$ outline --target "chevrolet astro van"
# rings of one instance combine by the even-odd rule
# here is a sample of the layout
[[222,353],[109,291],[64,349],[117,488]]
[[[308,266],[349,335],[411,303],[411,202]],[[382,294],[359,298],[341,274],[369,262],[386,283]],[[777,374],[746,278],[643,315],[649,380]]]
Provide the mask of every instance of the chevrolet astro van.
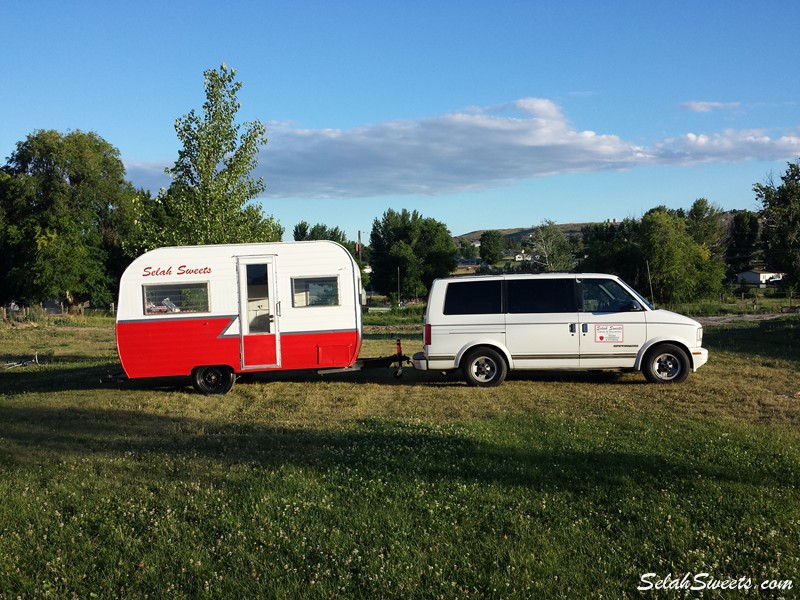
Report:
[[656,309],[642,296],[616,276],[604,274],[549,274],[540,274],[455,277],[435,280],[430,291],[424,322],[424,350],[412,356],[414,367],[423,370],[461,370],[467,383],[474,386],[498,386],[510,370],[639,370],[652,383],[680,383],[708,361],[708,351],[702,347],[703,328],[697,321],[669,311]]

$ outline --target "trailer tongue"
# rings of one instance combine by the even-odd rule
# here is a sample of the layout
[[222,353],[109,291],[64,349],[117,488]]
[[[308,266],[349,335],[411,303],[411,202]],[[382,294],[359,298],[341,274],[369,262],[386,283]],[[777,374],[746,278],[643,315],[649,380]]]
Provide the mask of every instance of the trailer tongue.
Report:
[[349,367],[318,370],[319,375],[342,373],[382,368],[390,368],[396,364],[394,376],[398,378],[402,376],[404,363],[410,364],[410,358],[402,353],[401,339],[396,339],[396,353],[390,356],[358,359]]

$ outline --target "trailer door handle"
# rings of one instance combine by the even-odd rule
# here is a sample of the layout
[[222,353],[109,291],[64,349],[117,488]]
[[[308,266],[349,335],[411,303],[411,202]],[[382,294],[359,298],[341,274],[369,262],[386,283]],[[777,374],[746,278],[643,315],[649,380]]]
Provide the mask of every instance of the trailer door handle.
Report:
[[276,314],[279,318],[281,315],[281,302],[279,301],[277,302],[276,303]]

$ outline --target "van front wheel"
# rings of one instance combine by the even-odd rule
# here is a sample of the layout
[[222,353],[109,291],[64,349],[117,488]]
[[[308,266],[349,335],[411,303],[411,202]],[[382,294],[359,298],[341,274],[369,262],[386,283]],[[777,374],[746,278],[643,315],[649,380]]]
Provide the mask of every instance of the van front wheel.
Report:
[[205,395],[220,394],[225,394],[231,390],[236,380],[236,375],[230,367],[226,366],[206,366],[195,368],[192,372],[192,382],[193,386],[196,391]]
[[505,379],[507,372],[507,365],[504,359],[499,353],[492,349],[488,348],[479,348],[468,353],[462,362],[462,369],[466,383],[472,386],[485,387],[491,387],[500,385]]
[[678,346],[671,344],[661,344],[649,351],[644,358],[642,369],[647,380],[652,383],[680,383],[686,380],[690,369],[690,363],[687,354]]

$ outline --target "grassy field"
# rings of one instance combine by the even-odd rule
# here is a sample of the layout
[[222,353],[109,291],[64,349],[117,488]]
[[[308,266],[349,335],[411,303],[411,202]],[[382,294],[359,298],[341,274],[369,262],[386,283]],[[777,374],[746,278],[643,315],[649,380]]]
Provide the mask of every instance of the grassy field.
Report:
[[[499,389],[469,389],[459,377],[407,370],[398,380],[390,369],[322,377],[307,374],[239,384],[224,398],[194,394],[187,381],[101,383],[104,374],[118,370],[111,321],[100,319],[43,321],[35,324],[0,325],[0,363],[38,356],[41,364],[0,371],[0,597],[90,597],[529,598],[740,597],[743,591],[637,590],[645,573],[656,573],[649,581],[705,572],[718,580],[749,578],[752,589],[765,580],[792,581],[793,589],[750,596],[794,598],[800,588],[800,352],[800,321],[788,318],[707,327],[710,362],[681,386],[648,386],[640,374],[513,374]],[[392,355],[398,335],[408,355],[420,348],[419,326],[399,324],[389,329],[368,326],[362,356]]]

